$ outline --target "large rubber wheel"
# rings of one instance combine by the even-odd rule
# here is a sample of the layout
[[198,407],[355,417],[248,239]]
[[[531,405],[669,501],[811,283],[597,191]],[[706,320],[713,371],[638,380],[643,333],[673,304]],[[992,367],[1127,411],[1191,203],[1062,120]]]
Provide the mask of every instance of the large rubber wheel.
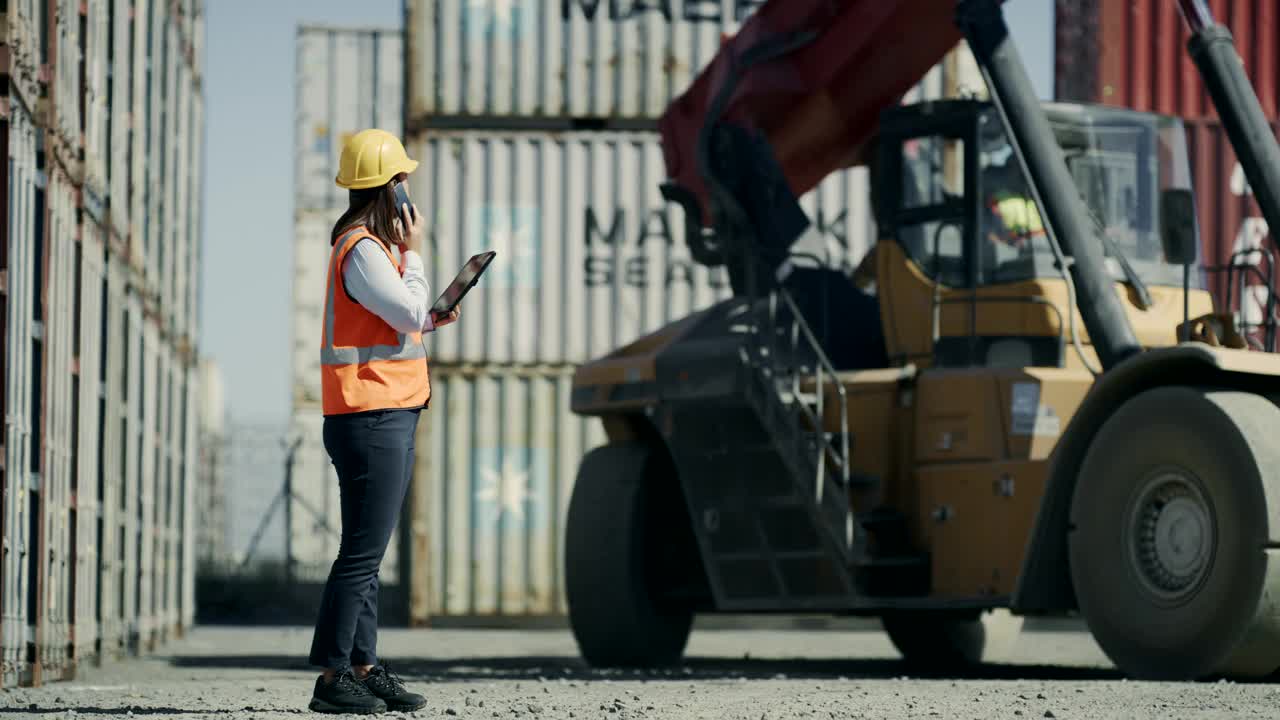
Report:
[[880,621],[890,639],[907,664],[913,667],[933,671],[962,669],[982,662],[987,642],[986,630],[978,613],[943,613],[932,611],[904,611],[884,614]]
[[1239,392],[1167,387],[1146,391],[1127,402],[1101,426],[1083,461],[1072,503],[1069,539],[1070,568],[1079,607],[1100,647],[1123,673],[1140,679],[1189,680],[1217,674],[1263,676],[1280,667],[1280,560],[1269,546],[1280,537],[1280,457],[1275,440],[1280,423],[1280,410],[1265,397]]
[[653,593],[670,558],[663,558],[664,538],[676,534],[664,521],[685,517],[683,509],[669,506],[680,498],[670,491],[675,478],[652,476],[670,468],[643,445],[617,444],[593,449],[582,460],[571,499],[566,523],[565,572],[570,624],[582,657],[594,667],[657,667],[679,663],[691,630],[693,613],[689,607],[676,602],[657,603]]

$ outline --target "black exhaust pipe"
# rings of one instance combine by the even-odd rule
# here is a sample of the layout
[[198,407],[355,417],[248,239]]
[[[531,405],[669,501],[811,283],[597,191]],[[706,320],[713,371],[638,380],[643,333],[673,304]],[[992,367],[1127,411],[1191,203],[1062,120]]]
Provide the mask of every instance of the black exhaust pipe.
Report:
[[1197,67],[1229,139],[1266,220],[1273,233],[1280,230],[1280,145],[1254,91],[1228,29],[1215,21],[1208,7],[1200,0],[1179,0],[1179,8],[1192,33],[1188,46],[1189,53]]

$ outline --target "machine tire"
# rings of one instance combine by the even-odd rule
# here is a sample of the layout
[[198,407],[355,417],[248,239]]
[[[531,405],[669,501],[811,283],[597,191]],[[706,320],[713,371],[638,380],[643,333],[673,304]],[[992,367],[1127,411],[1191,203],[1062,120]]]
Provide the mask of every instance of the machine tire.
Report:
[[941,671],[965,668],[982,662],[987,643],[986,629],[978,613],[943,613],[932,611],[903,611],[882,615],[881,623],[893,644],[908,665],[932,671]]
[[1280,666],[1280,558],[1273,546],[1280,537],[1280,510],[1280,448],[1271,440],[1280,424],[1280,409],[1264,396],[1234,391],[1209,391],[1177,386],[1152,389],[1129,400],[1101,426],[1084,459],[1072,501],[1069,547],[1070,570],[1079,607],[1099,646],[1124,674],[1140,679],[1191,680],[1211,675],[1265,676]]
[[654,523],[650,502],[657,494],[651,473],[664,466],[655,462],[655,452],[640,444],[611,444],[592,450],[582,459],[566,519],[565,578],[571,628],[583,659],[595,667],[658,667],[679,663],[692,628],[693,610],[673,604],[660,605],[652,598],[653,574],[663,558],[654,558],[647,536]]

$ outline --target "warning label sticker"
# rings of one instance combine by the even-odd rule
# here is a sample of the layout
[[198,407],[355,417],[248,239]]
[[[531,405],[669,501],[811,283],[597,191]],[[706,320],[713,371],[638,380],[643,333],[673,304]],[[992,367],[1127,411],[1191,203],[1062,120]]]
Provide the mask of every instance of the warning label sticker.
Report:
[[1013,435],[1028,436],[1055,437],[1059,435],[1061,430],[1061,423],[1059,418],[1051,407],[1040,403],[1040,387],[1038,383],[1013,383],[1011,405],[1011,431]]

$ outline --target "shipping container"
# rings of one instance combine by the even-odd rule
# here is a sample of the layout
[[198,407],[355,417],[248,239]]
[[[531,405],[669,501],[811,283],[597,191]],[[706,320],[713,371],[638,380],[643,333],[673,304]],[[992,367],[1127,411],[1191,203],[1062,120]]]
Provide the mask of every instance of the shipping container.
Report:
[[140,650],[148,649],[152,632],[155,628],[155,597],[156,542],[155,507],[157,491],[157,457],[158,413],[160,389],[158,381],[158,333],[154,324],[143,320],[140,341],[140,383],[137,401],[141,406],[137,411],[139,422],[136,435],[139,452],[136,531],[138,546],[138,573],[136,631]]
[[410,582],[410,622],[421,623],[438,616],[562,616],[566,608],[563,592],[562,544],[564,520],[579,460],[588,450],[606,442],[601,423],[569,412],[572,367],[519,368],[478,366],[474,369],[440,368],[432,372],[433,400],[419,423],[408,527],[403,539],[407,550],[404,566],[414,569]]
[[514,2],[474,2],[466,0],[409,0],[406,4],[408,109],[410,131],[429,125],[433,116],[480,116],[510,118],[569,118],[656,119],[717,53],[722,35],[733,33],[764,0],[674,0],[666,2],[575,0],[522,0]]
[[110,116],[108,81],[111,61],[110,46],[112,35],[109,7],[111,0],[89,0],[85,3],[83,89],[83,136],[84,172],[83,190],[85,197],[84,208],[96,220],[101,221],[108,187]]
[[36,237],[37,194],[41,181],[37,158],[37,130],[28,111],[17,96],[12,95],[2,101],[8,105],[8,118],[0,121],[0,133],[7,149],[8,171],[6,195],[8,222],[4,223],[5,323],[4,434],[3,516],[0,576],[4,594],[0,597],[0,681],[7,687],[29,677],[28,643],[35,643],[31,624],[34,587],[31,582],[31,561],[37,556],[29,526],[33,519],[31,494],[38,481],[39,450],[33,446],[40,411],[34,390],[39,386],[41,368],[35,352],[38,337],[35,321],[43,279],[36,276],[38,248],[44,246]]
[[131,173],[137,161],[132,154],[134,139],[131,120],[134,116],[134,84],[135,50],[134,23],[130,5],[122,0],[114,0],[111,4],[111,20],[113,36],[113,51],[110,61],[110,165],[109,169],[110,181],[108,204],[111,220],[111,229],[118,238],[128,237],[132,190]]
[[126,286],[121,338],[124,345],[124,376],[122,400],[125,417],[121,442],[124,468],[120,528],[123,571],[121,575],[120,609],[125,649],[131,652],[138,648],[140,628],[140,587],[143,576],[141,561],[142,550],[140,520],[143,511],[140,497],[143,490],[142,474],[143,403],[149,389],[144,386],[143,325],[142,301],[134,288]]
[[327,210],[299,210],[296,215],[294,234],[294,253],[291,280],[292,307],[291,330],[292,405],[295,413],[312,410],[321,404],[320,375],[320,348],[331,234],[333,226],[345,210],[344,206]]
[[134,583],[126,581],[127,563],[128,496],[126,492],[128,428],[127,396],[129,363],[126,280],[128,270],[127,259],[108,256],[103,299],[105,310],[102,322],[103,337],[101,375],[103,398],[102,443],[97,478],[101,516],[99,524],[101,571],[98,612],[101,640],[101,658],[114,660],[127,650],[127,616],[124,595]]
[[302,210],[347,206],[347,192],[335,185],[340,151],[347,137],[366,128],[377,127],[399,136],[402,132],[403,84],[402,32],[394,29],[372,29],[364,30],[317,27],[299,27],[296,38],[295,113],[295,208]]
[[[1276,257],[1273,244],[1266,241],[1271,232],[1222,125],[1214,120],[1186,121],[1194,189],[1198,197],[1198,221],[1203,244],[1202,261],[1210,269],[1207,278],[1217,307],[1235,314],[1255,341],[1261,341],[1259,330],[1265,318],[1268,287],[1275,289]],[[1272,132],[1280,134],[1280,122],[1272,123]]]
[[[1216,118],[1200,76],[1187,51],[1188,32],[1175,3],[1162,0],[1079,0],[1057,3],[1055,58],[1055,97],[1060,100],[1094,102],[1190,118]],[[1274,0],[1212,0],[1208,3],[1217,21],[1229,29],[1267,117],[1277,118],[1277,72],[1280,68],[1280,9]]]
[[183,631],[194,627],[196,606],[195,579],[198,552],[202,550],[204,538],[199,534],[199,529],[212,518],[218,517],[219,509],[217,505],[197,505],[198,493],[202,486],[203,459],[203,445],[197,422],[199,407],[201,373],[199,366],[191,365],[184,370],[183,441],[182,455],[183,469],[183,483],[178,501],[181,509],[181,523],[180,534],[182,545],[179,574],[181,586],[181,627]]
[[78,416],[75,427],[78,441],[73,447],[77,456],[73,466],[75,473],[72,527],[75,580],[73,585],[74,607],[73,645],[76,651],[73,659],[78,666],[97,657],[99,634],[98,603],[99,581],[104,567],[100,559],[101,543],[99,532],[102,509],[99,487],[104,405],[103,360],[103,299],[106,228],[98,223],[84,222],[81,227],[81,270],[76,304],[79,309],[79,343],[76,356],[78,390],[73,410]]
[[[441,291],[472,254],[491,249],[499,252],[492,266],[462,304],[461,321],[426,337],[433,363],[561,364],[581,362],[607,352],[731,294],[724,268],[711,269],[693,262],[687,249],[684,212],[663,200],[658,187],[666,178],[659,137],[652,133],[570,133],[459,131],[430,133],[409,143],[410,154],[422,164],[409,183],[417,203],[427,216],[429,240],[424,256],[433,293]],[[837,172],[800,200],[812,225],[792,250],[813,254],[833,264],[855,264],[870,246],[873,235],[866,170],[861,168]],[[326,247],[305,238],[320,256]]]
[[7,30],[6,43],[9,53],[7,73],[12,84],[12,89],[17,91],[26,102],[33,105],[41,98],[42,67],[45,63],[45,46],[47,27],[43,22],[47,0],[9,0],[6,5],[5,22]]

